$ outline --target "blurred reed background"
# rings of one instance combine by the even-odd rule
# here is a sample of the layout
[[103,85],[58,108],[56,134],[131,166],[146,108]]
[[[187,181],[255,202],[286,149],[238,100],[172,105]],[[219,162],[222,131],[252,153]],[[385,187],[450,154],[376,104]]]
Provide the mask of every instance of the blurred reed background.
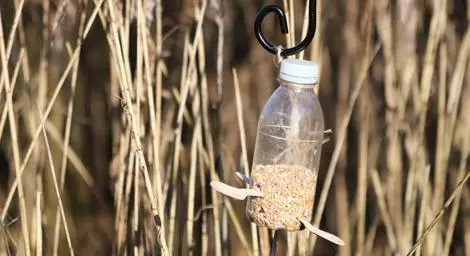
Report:
[[[160,0],[1,0],[0,52],[1,68],[0,95],[0,255],[11,255],[150,255],[268,255],[270,240],[268,230],[251,225],[245,216],[245,202],[227,199],[210,189],[209,182],[218,178],[236,187],[244,185],[235,177],[235,171],[249,172],[256,133],[257,120],[264,103],[272,92],[276,72],[273,57],[256,42],[252,29],[256,12],[265,4],[278,3],[288,10],[290,34],[282,35],[275,17],[269,16],[262,27],[270,39],[286,46],[296,44],[305,32],[305,1],[191,0],[164,1]],[[277,255],[470,255],[470,194],[468,160],[470,141],[470,29],[470,0],[317,0],[319,13],[315,41],[298,57],[321,63],[321,81],[318,89],[328,129],[333,131],[324,147],[312,222],[323,229],[339,235],[347,244],[339,248],[304,232],[282,234]]]

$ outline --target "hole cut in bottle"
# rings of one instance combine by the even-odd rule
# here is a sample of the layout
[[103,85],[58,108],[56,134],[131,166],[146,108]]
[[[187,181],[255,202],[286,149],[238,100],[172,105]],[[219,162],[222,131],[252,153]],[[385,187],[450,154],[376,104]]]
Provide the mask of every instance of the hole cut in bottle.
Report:
[[269,228],[273,230],[283,229],[289,231],[301,230],[304,226],[298,219],[311,220],[322,144],[324,136],[324,119],[322,109],[314,90],[314,86],[318,79],[318,68],[316,64],[308,61],[287,59],[282,61],[276,83],[278,87],[266,103],[259,119],[254,155],[251,173],[251,186],[260,189],[264,195],[263,197],[248,197],[246,212],[249,219],[260,226]]

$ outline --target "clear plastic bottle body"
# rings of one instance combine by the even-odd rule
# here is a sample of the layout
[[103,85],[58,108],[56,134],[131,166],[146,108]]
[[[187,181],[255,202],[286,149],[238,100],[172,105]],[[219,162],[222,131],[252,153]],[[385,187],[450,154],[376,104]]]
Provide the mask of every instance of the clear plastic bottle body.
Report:
[[272,229],[285,229],[289,231],[299,230],[302,226],[298,219],[302,218],[310,220],[312,210],[324,131],[324,118],[320,103],[313,89],[314,84],[295,84],[278,79],[279,86],[266,103],[261,114],[258,124],[258,130],[251,173],[252,185],[260,188],[266,196],[262,198],[249,198],[247,204],[247,216],[258,225],[268,227]]

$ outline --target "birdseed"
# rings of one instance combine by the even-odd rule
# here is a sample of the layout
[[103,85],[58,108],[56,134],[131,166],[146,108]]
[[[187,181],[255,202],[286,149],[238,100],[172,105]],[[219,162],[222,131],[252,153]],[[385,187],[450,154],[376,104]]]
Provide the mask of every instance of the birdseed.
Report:
[[254,167],[251,175],[252,181],[252,186],[257,186],[263,193],[264,197],[250,197],[247,202],[247,215],[250,220],[263,227],[267,227],[273,230],[282,229],[289,231],[300,230],[304,226],[298,219],[303,218],[310,221],[311,217],[317,177],[315,172],[302,166],[290,165],[259,165]]

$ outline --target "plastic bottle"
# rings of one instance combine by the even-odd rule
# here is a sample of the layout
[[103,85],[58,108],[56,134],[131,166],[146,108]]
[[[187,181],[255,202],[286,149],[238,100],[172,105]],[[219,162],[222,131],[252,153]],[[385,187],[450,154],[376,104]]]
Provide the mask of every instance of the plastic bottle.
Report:
[[265,197],[248,197],[246,212],[249,219],[257,224],[274,230],[281,229],[292,231],[303,229],[303,226],[299,219],[310,221],[311,218],[320,158],[322,143],[324,136],[324,118],[320,103],[314,91],[314,86],[318,83],[319,69],[316,63],[304,60],[285,59],[281,62],[277,79],[278,87],[266,103],[259,119],[251,176],[251,186],[259,188],[263,193]]

